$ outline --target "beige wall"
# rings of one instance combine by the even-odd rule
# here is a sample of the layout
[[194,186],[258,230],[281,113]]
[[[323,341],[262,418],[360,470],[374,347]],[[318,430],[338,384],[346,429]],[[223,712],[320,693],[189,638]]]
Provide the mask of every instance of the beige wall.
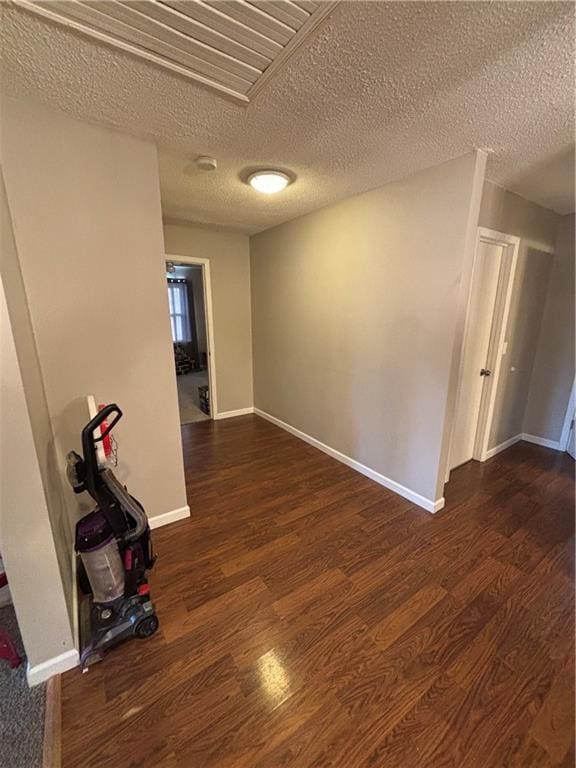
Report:
[[561,435],[566,409],[574,379],[575,359],[575,216],[563,216],[559,224],[556,245],[536,353],[524,419],[523,432],[557,442]]
[[1,241],[0,252],[0,272],[4,285],[8,311],[10,316],[21,375],[24,385],[28,411],[53,534],[71,626],[73,622],[73,595],[72,537],[57,465],[53,434],[32,325],[13,232],[12,222],[5,189],[3,172],[0,168]]
[[553,262],[552,252],[554,248],[557,228],[560,218],[557,214],[528,201],[490,182],[485,182],[479,219],[479,225],[520,237],[520,244],[517,268],[511,302],[507,337],[508,345],[507,353],[503,361],[502,370],[495,402],[494,416],[488,447],[492,448],[525,431],[524,419],[547,293]]
[[47,662],[58,659],[58,666],[54,671],[61,671],[75,665],[78,659],[62,580],[51,530],[45,495],[17,357],[11,323],[8,313],[3,284],[0,279],[0,548],[10,583],[10,588],[29,665],[28,680],[33,684],[45,678],[43,667]]
[[209,259],[211,271],[218,411],[225,412],[251,407],[253,402],[250,288],[250,265],[249,240],[246,235],[207,228],[191,224],[165,222],[164,235],[166,254]]
[[[101,402],[117,401],[126,415],[115,431],[121,459],[117,475],[144,504],[150,518],[186,506],[176,389],[168,314],[156,149],[152,144],[64,117],[35,104],[2,100],[2,151],[7,189],[21,269],[56,448],[56,471],[63,471],[65,452],[79,446],[79,432],[86,415],[82,399],[90,392]],[[62,476],[63,490],[73,519],[77,514],[78,501]]]
[[461,321],[463,274],[469,279],[469,265],[465,263],[470,232],[474,235],[478,212],[472,201],[483,180],[477,155],[468,155],[251,237],[255,406],[356,460],[429,501],[435,501],[443,482],[442,456],[448,417],[453,409],[454,348]]

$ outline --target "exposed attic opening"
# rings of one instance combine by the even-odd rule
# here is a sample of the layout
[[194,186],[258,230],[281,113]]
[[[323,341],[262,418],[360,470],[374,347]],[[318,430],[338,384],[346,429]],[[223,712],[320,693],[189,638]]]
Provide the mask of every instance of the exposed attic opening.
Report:
[[88,3],[80,0],[14,0],[18,5],[68,27],[191,79],[239,102],[248,103],[260,90],[327,16],[337,3],[312,0],[182,0],[97,0]]

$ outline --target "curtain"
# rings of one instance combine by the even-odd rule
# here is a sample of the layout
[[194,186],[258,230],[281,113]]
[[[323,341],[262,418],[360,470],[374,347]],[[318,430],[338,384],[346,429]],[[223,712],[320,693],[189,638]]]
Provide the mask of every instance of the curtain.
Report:
[[182,343],[191,341],[190,319],[188,300],[187,282],[185,279],[173,278],[168,278],[168,287],[169,307],[173,342],[177,342]]

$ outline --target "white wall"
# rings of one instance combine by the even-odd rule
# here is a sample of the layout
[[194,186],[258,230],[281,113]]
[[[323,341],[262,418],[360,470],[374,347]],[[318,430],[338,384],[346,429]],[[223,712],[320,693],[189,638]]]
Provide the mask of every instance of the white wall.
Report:
[[326,208],[252,237],[251,254],[255,406],[390,479],[433,506],[443,486],[447,434],[451,427],[463,321],[463,298],[468,283],[484,168],[484,156],[468,155]]
[[[126,414],[116,431],[120,455],[119,477],[145,506],[150,518],[185,507],[186,501],[174,366],[168,313],[156,148],[152,144],[69,118],[34,104],[4,99],[2,106],[2,156],[21,269],[56,448],[56,472],[63,472],[65,452],[79,446],[79,434],[84,418],[83,398],[90,392],[101,402],[116,401]],[[62,484],[73,522],[79,505],[62,476]]]
[[246,235],[182,222],[166,221],[164,227],[164,234],[166,253],[171,256],[185,256],[209,259],[211,272],[218,408],[219,412],[228,412],[251,407],[253,403],[253,389],[251,325],[250,264],[249,240]]

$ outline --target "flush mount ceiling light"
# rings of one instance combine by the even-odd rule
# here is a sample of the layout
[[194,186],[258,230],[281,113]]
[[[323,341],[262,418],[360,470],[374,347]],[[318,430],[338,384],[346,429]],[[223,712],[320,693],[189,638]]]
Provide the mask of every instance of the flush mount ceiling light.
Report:
[[292,180],[287,174],[281,171],[273,170],[260,170],[251,174],[247,180],[251,187],[261,193],[266,194],[275,194],[285,189]]

